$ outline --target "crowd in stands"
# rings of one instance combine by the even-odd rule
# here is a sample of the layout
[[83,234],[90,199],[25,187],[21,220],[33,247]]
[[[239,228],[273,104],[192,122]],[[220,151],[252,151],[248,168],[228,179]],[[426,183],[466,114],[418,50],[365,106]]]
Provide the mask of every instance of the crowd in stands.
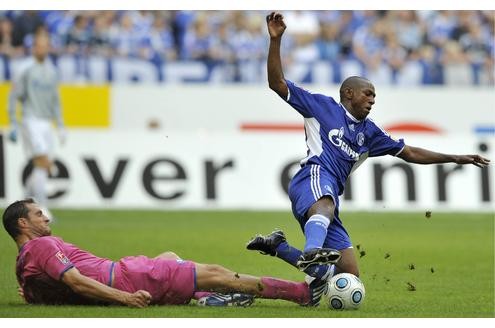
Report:
[[[319,82],[338,83],[348,75],[364,75],[377,84],[404,85],[494,85],[495,30],[495,11],[373,11],[283,11],[288,28],[284,36],[282,55],[287,76],[302,82]],[[140,60],[157,67],[157,81],[168,81],[161,68],[184,63],[201,63],[205,68],[205,81],[237,82],[254,83],[265,81],[268,43],[265,20],[266,12],[258,11],[0,11],[0,55],[7,68],[9,62],[28,55],[34,31],[39,28],[46,28],[52,36],[53,59],[70,57],[80,60],[95,58]],[[9,69],[4,69],[5,80],[10,78]],[[113,74],[104,77],[111,82]]]

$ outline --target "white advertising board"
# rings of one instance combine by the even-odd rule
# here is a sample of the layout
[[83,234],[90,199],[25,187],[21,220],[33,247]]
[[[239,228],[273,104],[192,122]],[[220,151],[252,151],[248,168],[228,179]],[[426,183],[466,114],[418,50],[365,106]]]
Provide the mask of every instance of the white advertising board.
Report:
[[[214,133],[210,132],[182,133],[171,131],[77,131],[71,131],[65,146],[57,150],[58,169],[50,180],[50,194],[57,196],[51,200],[53,207],[74,208],[232,209],[257,209],[290,210],[290,205],[284,187],[298,168],[297,162],[305,155],[304,133]],[[494,212],[495,187],[493,164],[484,170],[471,165],[457,168],[455,164],[433,165],[416,165],[389,156],[367,160],[352,176],[347,194],[341,205],[344,210],[418,210],[477,211]],[[26,160],[21,146],[12,144],[3,136],[0,140],[0,207],[23,197],[22,178]],[[479,153],[493,160],[495,156],[495,137],[454,136],[446,137],[409,136],[405,138],[407,144],[447,153]]]
[[[299,125],[302,129],[302,117],[266,86],[204,85],[192,85],[186,86],[168,85],[159,87],[155,86],[140,87],[136,86],[113,86],[111,91],[112,129],[137,130],[146,131],[150,121],[156,121],[164,131],[214,131],[237,132],[245,124],[276,126]],[[434,87],[398,88],[376,87],[377,99],[369,116],[380,126],[393,132],[394,127],[417,126],[427,129],[430,134],[444,135],[473,134],[480,130],[488,130],[494,133],[495,127],[495,92],[490,88],[456,88]],[[334,86],[323,86],[309,85],[304,87],[313,92],[331,96],[338,100],[338,88]]]

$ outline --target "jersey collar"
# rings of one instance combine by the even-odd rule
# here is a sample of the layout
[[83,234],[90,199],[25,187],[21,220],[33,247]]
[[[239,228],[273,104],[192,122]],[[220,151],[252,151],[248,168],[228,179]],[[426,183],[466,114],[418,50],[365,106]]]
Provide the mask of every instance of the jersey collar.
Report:
[[346,114],[350,119],[356,123],[359,123],[363,121],[357,119],[346,109],[342,103],[339,103],[339,104],[344,110]]

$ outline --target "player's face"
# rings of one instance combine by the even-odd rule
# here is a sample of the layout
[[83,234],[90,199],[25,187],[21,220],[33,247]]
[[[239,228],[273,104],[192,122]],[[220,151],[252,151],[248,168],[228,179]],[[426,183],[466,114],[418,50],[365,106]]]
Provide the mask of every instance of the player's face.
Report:
[[42,210],[37,204],[26,204],[28,211],[28,215],[27,221],[32,233],[37,236],[47,236],[51,235],[51,229],[49,226],[49,219]]
[[47,55],[50,49],[50,42],[48,37],[43,35],[36,37],[33,47],[33,54],[38,60],[42,61]]
[[352,102],[352,106],[354,110],[354,114],[357,119],[362,120],[366,118],[370,112],[375,102],[375,98],[376,96],[374,87],[371,83],[367,82],[363,82],[359,87],[354,90],[354,96]]

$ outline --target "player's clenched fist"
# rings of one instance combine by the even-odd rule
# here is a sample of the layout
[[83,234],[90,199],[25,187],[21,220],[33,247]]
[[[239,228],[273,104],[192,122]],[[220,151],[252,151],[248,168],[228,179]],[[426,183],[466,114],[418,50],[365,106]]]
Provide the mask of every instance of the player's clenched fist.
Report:
[[150,304],[151,300],[151,294],[148,292],[143,290],[139,290],[129,295],[126,301],[126,305],[127,305],[131,307],[136,307],[141,308],[146,307]]
[[276,38],[281,37],[284,32],[286,28],[286,26],[283,20],[283,15],[277,12],[273,12],[266,17],[269,34],[271,38]]

